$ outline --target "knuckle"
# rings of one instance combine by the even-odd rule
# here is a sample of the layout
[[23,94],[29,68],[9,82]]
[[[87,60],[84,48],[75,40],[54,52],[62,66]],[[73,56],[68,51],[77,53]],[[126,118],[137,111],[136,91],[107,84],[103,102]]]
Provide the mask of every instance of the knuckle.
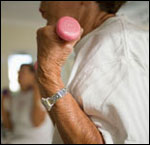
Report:
[[50,31],[49,26],[48,28],[47,26],[43,28],[41,32],[42,37],[49,37],[51,32],[51,29]]
[[46,26],[37,30],[37,36],[48,37],[50,36],[53,31],[54,27],[53,29],[53,26]]
[[49,30],[46,26],[45,29],[44,27],[42,33],[43,35],[44,36],[49,36]]
[[41,27],[43,28],[39,28],[37,31],[37,35],[47,34],[48,28],[46,27]]
[[41,34],[42,30],[42,28],[39,28],[37,31],[37,36],[39,36]]

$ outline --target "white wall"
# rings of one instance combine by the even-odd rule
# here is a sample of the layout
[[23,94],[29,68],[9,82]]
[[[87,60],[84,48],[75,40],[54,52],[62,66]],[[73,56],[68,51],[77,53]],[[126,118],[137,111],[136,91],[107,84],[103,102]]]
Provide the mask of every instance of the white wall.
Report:
[[31,54],[33,56],[33,60],[37,59],[36,58],[36,42],[35,38],[36,38],[35,32],[36,32],[35,28],[28,26],[16,24],[3,23],[2,21],[1,34],[2,38],[1,43],[2,41],[1,47],[2,51],[1,49],[1,87],[8,86],[8,61],[8,56],[14,53],[19,53],[23,52]]
[[8,56],[15,53],[22,53],[22,52],[31,54],[33,58],[34,62],[36,59],[36,52],[37,54],[36,47],[36,29],[45,24],[45,22],[40,15],[38,11],[39,6],[40,2],[32,2],[21,1],[23,2],[15,1],[2,1],[1,4],[1,54],[1,90],[3,87],[7,87],[9,86],[8,73]]

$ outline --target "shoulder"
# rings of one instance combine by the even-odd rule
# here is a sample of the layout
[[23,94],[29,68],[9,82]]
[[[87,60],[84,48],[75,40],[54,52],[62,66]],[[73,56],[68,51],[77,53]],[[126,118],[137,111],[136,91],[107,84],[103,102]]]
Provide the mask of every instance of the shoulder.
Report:
[[84,57],[83,61],[81,61],[82,68],[84,68],[83,65],[96,67],[102,65],[100,64],[109,63],[113,61],[119,60],[121,56],[125,55],[125,41],[124,35],[125,31],[123,26],[122,24],[122,20],[119,18],[115,18],[107,22],[99,28],[91,35],[83,46],[83,51],[81,52]]
[[104,91],[104,88],[102,86],[110,81],[111,83],[111,79],[115,76],[118,71],[119,74],[120,69],[120,65],[122,65],[121,61],[121,57],[125,55],[124,50],[124,40],[123,35],[124,31],[121,20],[119,18],[115,18],[108,21],[98,29],[88,38],[86,42],[81,49],[82,49],[79,54],[75,63],[82,57],[82,61],[78,64],[77,72],[71,84],[71,89],[75,96],[80,96],[87,92],[90,94],[88,91],[84,91],[88,88],[89,90],[93,90]]

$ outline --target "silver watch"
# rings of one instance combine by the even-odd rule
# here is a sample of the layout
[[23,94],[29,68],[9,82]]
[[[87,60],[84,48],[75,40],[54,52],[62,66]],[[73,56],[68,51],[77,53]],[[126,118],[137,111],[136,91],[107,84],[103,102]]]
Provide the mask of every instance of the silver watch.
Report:
[[67,91],[67,89],[65,88],[59,91],[54,95],[50,97],[45,98],[41,98],[43,99],[41,100],[43,105],[44,105],[47,110],[50,111],[53,106],[57,101],[58,100],[66,95]]

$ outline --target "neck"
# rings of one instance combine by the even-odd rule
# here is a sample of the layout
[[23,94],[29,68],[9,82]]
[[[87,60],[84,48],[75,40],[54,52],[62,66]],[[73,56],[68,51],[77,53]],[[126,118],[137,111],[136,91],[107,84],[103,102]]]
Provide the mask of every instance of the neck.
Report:
[[[98,11],[96,14],[93,10],[94,13],[90,12],[92,13],[89,12],[84,14],[82,18],[80,24],[81,22],[81,26],[84,30],[84,32],[82,36],[82,37],[86,35],[101,25],[108,19],[115,16],[115,14],[109,14],[105,12],[101,11]],[[89,16],[87,15],[88,13],[89,15]]]

